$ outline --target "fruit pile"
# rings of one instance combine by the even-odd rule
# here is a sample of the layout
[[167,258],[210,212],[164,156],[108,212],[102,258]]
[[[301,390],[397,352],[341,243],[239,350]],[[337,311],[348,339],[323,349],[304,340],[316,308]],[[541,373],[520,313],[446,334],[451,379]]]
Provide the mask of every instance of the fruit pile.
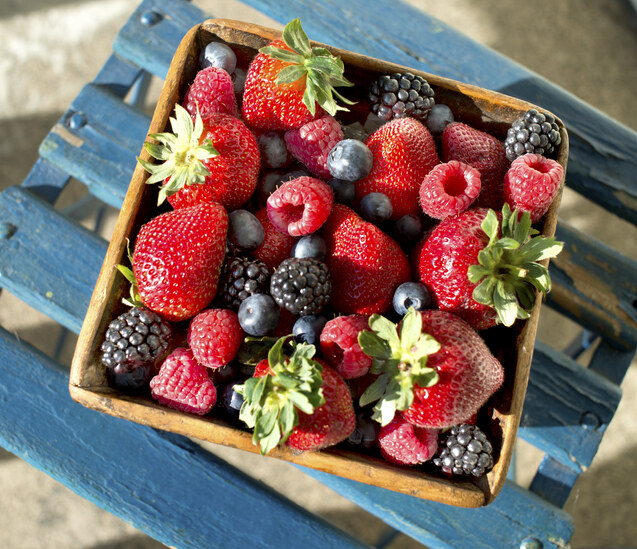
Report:
[[506,371],[487,343],[489,331],[499,324],[515,338],[514,323],[528,318],[537,294],[551,290],[548,272],[542,261],[558,254],[562,244],[540,235],[532,225],[542,219],[559,190],[564,169],[550,157],[559,147],[559,132],[552,116],[531,110],[511,126],[506,142],[458,120],[448,106],[436,102],[435,91],[423,77],[407,73],[372,76],[357,108],[365,117],[352,123],[342,117],[353,103],[336,90],[351,87],[343,61],[324,48],[312,47],[298,19],[286,25],[281,38],[262,48],[246,69],[237,66],[236,52],[221,42],[210,42],[201,53],[201,67],[170,120],[171,132],[152,134],[144,147],[154,161],[138,160],[158,185],[158,213],[135,234],[130,267],[118,266],[132,285],[127,310],[110,324],[102,346],[102,361],[113,386],[126,391],[146,391],[156,402],[194,415],[216,414],[251,432],[262,454],[282,444],[297,452],[320,450],[340,443],[375,453],[393,464],[437,466],[443,473],[482,476],[493,464],[493,445],[486,437],[487,402],[503,384]]

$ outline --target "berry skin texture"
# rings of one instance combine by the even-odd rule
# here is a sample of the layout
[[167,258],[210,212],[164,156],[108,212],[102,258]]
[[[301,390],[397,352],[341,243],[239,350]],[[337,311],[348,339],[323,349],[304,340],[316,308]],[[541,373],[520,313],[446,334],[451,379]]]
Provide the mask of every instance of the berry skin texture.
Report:
[[266,206],[255,213],[256,218],[261,222],[265,232],[264,240],[260,246],[250,254],[259,259],[264,263],[272,270],[276,268],[286,258],[290,257],[292,249],[295,243],[295,238],[286,233],[280,231],[273,225],[268,216],[267,209]]
[[431,304],[431,297],[427,288],[423,284],[416,282],[407,282],[400,285],[394,294],[393,301],[394,310],[401,316],[407,314],[409,307],[413,307],[418,311],[429,308]]
[[393,210],[391,202],[387,196],[382,193],[374,192],[366,195],[361,199],[358,210],[361,216],[366,220],[375,224],[379,224],[390,219],[392,215]]
[[326,264],[314,258],[289,258],[282,262],[272,275],[270,285],[270,294],[278,305],[295,315],[305,316],[320,313],[329,301],[332,287],[331,278]]
[[307,177],[299,177],[299,178],[286,182],[270,195],[267,202],[268,217],[276,229],[294,237],[306,235],[314,232],[321,227],[329,215],[333,204],[333,193],[329,185],[318,179]]
[[504,144],[492,135],[478,130],[466,124],[458,122],[453,122],[446,127],[442,135],[441,158],[443,162],[455,160],[468,164],[479,171],[481,176],[481,191],[475,202],[475,206],[491,208],[500,211],[504,202],[503,185],[504,176],[509,166],[505,153]]
[[232,74],[235,72],[237,59],[233,50],[228,46],[220,42],[209,42],[202,51],[200,57],[200,64],[202,68],[215,67],[225,70],[228,74]]
[[191,320],[188,330],[188,344],[192,351],[195,358],[201,365],[211,368],[219,368],[227,364],[234,359],[243,340],[244,334],[235,312],[227,309],[208,309],[203,311]]
[[419,212],[418,196],[420,185],[427,174],[439,161],[436,146],[432,136],[423,124],[412,118],[401,118],[390,121],[371,134],[366,143],[373,156],[373,167],[368,175],[355,183],[357,201],[367,194],[374,192],[385,193],[392,203],[392,219],[397,219],[408,214],[415,214]]
[[420,204],[424,213],[435,219],[443,219],[452,215],[456,215],[470,207],[479,195],[481,188],[481,177],[479,171],[467,164],[452,160],[452,161],[435,166],[427,175],[421,184],[419,194]]
[[440,440],[440,453],[433,459],[433,463],[445,473],[452,475],[472,475],[476,477],[480,477],[493,467],[492,446],[483,432],[476,426],[465,423],[461,425],[452,427]]
[[254,294],[243,300],[239,308],[238,317],[241,328],[249,335],[260,337],[266,335],[277,327],[280,316],[280,311],[279,307],[271,296],[264,294]]
[[292,332],[294,339],[297,343],[306,343],[312,345],[318,345],[320,339],[320,335],[327,321],[325,317],[321,315],[305,315],[307,316],[302,316],[296,320],[293,326]]
[[204,120],[216,114],[227,114],[233,116],[237,116],[237,104],[232,80],[228,72],[221,68],[209,67],[198,72],[185,95],[184,106],[191,116],[195,116],[198,108],[201,116]]
[[553,155],[561,143],[560,131],[554,116],[549,113],[541,113],[534,109],[529,109],[522,117],[517,119],[508,130],[505,145],[506,156],[511,161],[525,154],[537,154],[549,157]]
[[290,256],[296,258],[315,258],[321,261],[325,260],[326,250],[325,240],[318,234],[314,233],[299,238],[294,244],[291,251]]
[[185,412],[198,415],[205,415],[211,411],[216,402],[217,394],[216,388],[208,376],[208,368],[197,363],[190,349],[177,348],[168,356],[162,365],[158,374],[150,382],[151,396],[160,403],[172,408]]
[[433,135],[441,135],[446,127],[451,123],[454,122],[454,117],[450,108],[446,105],[437,103],[432,108],[426,122],[427,127]]
[[332,177],[348,181],[356,181],[368,175],[372,168],[373,164],[373,155],[369,148],[361,141],[354,139],[344,139],[335,145],[329,153],[327,161],[327,166]]
[[322,230],[322,234],[326,241],[327,249],[326,261],[332,276],[332,292],[331,307],[345,315],[383,313],[390,310],[395,289],[401,284],[410,280],[410,267],[407,259],[397,242],[374,225],[364,220],[351,209],[341,204],[336,204]]
[[261,159],[263,167],[275,169],[287,167],[292,161],[292,157],[287,148],[285,140],[283,136],[280,132],[272,131],[265,131],[257,134],[257,141],[261,155]]
[[335,145],[343,139],[343,133],[340,125],[330,114],[309,122],[297,129],[286,131],[284,137],[288,151],[299,161],[306,166],[309,171],[317,177],[324,179],[330,178],[330,172],[328,168],[328,155]]
[[235,249],[246,251],[258,248],[262,243],[265,236],[265,232],[261,223],[254,214],[244,209],[239,209],[231,212],[228,217],[229,224],[228,231],[228,243]]
[[206,202],[198,205],[160,214],[141,227],[136,239],[132,262],[133,271],[142,303],[168,320],[179,321],[192,317],[205,308],[215,296],[220,272],[225,253],[228,219],[225,209],[218,203]]
[[266,293],[269,287],[270,271],[267,266],[259,260],[244,256],[227,257],[220,276],[217,300],[224,308],[238,310],[241,302],[250,295],[261,293]]
[[526,154],[515,159],[505,176],[504,185],[505,200],[510,206],[512,210],[516,208],[530,213],[532,223],[538,222],[544,215],[557,195],[563,178],[563,167],[555,161],[536,154]]
[[373,360],[362,351],[358,341],[358,335],[361,331],[368,330],[368,315],[348,315],[346,316],[339,316],[327,322],[320,335],[320,346],[321,352],[326,361],[345,379],[357,378],[367,374]]
[[434,457],[438,447],[438,429],[421,428],[413,425],[405,420],[399,413],[391,422],[380,428],[378,439],[381,454],[386,461],[398,465],[416,465],[424,463]]

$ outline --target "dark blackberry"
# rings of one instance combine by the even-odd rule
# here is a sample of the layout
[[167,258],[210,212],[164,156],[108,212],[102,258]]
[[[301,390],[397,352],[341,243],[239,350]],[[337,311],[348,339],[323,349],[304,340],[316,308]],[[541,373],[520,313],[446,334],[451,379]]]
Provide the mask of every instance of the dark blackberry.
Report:
[[243,300],[251,295],[263,293],[268,293],[270,274],[268,267],[260,260],[244,256],[235,256],[228,259],[225,264],[220,277],[219,283],[218,300],[221,305],[236,311],[238,310]]
[[394,118],[410,117],[425,121],[434,104],[434,92],[427,81],[420,76],[407,72],[381,76],[373,82],[370,88],[369,97],[372,112],[382,119],[387,121]]
[[270,287],[270,293],[278,305],[299,316],[318,314],[329,301],[332,287],[330,274],[326,264],[314,258],[288,258],[279,265],[271,278]]
[[157,314],[145,308],[135,307],[119,316],[109,324],[105,335],[105,339],[101,346],[101,362],[107,367],[109,376],[113,384],[118,387],[128,389],[135,389],[144,385],[154,373],[154,362],[163,357],[167,351],[172,333],[171,325]]
[[493,467],[492,446],[483,432],[476,426],[468,424],[463,424],[453,427],[441,437],[438,455],[433,459],[433,463],[445,473],[456,475],[471,475],[480,477]]
[[548,157],[552,156],[561,142],[560,132],[554,116],[548,113],[540,113],[535,109],[531,109],[513,123],[509,129],[505,141],[505,150],[507,159],[513,161],[518,157],[528,153],[539,154]]

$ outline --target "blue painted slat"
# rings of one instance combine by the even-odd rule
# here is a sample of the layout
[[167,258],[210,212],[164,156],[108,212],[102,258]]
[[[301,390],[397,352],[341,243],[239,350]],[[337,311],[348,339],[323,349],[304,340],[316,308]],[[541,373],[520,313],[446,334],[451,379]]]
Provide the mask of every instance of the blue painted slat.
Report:
[[529,384],[522,414],[519,436],[547,453],[566,466],[578,472],[586,470],[596,453],[606,428],[613,416],[621,398],[621,389],[598,374],[578,364],[568,357],[541,343],[536,342]]
[[40,197],[50,203],[54,203],[57,199],[69,181],[71,177],[68,173],[60,169],[42,158],[38,159],[21,185]]
[[529,489],[533,492],[540,496],[545,500],[559,507],[563,507],[567,500],[578,476],[577,472],[545,454]]
[[0,223],[10,224],[15,230],[9,239],[0,239],[0,285],[20,299],[75,332],[79,332],[106,251],[107,243],[93,233],[71,221],[42,200],[20,187],[10,187],[0,194]]
[[595,350],[589,364],[589,368],[610,380],[610,381],[619,385],[622,381],[628,370],[636,354],[637,348],[635,347],[627,351],[620,350],[610,345],[602,340]]
[[185,438],[167,434],[87,409],[72,401],[68,392],[68,371],[26,344],[17,342],[14,336],[0,329],[0,445],[67,486],[81,496],[129,522],[137,528],[169,546],[184,548],[221,547],[246,547],[268,549],[274,546],[305,547],[309,549],[342,548],[360,549],[366,546],[239,471]]
[[40,156],[87,185],[91,193],[110,205],[119,208],[123,200],[140,151],[150,123],[149,117],[123,102],[122,99],[100,86],[89,84],[81,92],[71,105],[69,110],[48,134],[40,147]]
[[99,72],[93,81],[93,83],[97,84],[118,96],[124,98],[132,86],[139,77],[143,71],[142,69],[115,54],[111,55]]

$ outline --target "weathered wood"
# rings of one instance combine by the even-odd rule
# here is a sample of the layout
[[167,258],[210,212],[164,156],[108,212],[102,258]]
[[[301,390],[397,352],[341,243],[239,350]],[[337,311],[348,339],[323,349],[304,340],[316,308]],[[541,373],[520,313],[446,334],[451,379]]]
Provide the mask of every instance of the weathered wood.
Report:
[[545,455],[531,484],[530,489],[532,492],[540,496],[545,500],[559,507],[563,507],[568,498],[579,473],[548,455]]
[[94,84],[106,89],[120,98],[124,98],[128,93],[131,87],[144,71],[141,68],[120,57],[115,54],[111,54],[109,58],[99,72],[93,81]]
[[70,174],[52,164],[42,158],[38,159],[21,185],[48,202],[53,203],[55,202],[71,178]]
[[129,522],[137,528],[169,546],[182,548],[223,547],[271,548],[274,544],[289,547],[327,548],[362,548],[366,546],[239,471],[185,438],[163,433],[86,409],[72,401],[67,391],[68,371],[0,328],[0,372],[3,382],[0,386],[0,445],[67,486],[81,496]]

